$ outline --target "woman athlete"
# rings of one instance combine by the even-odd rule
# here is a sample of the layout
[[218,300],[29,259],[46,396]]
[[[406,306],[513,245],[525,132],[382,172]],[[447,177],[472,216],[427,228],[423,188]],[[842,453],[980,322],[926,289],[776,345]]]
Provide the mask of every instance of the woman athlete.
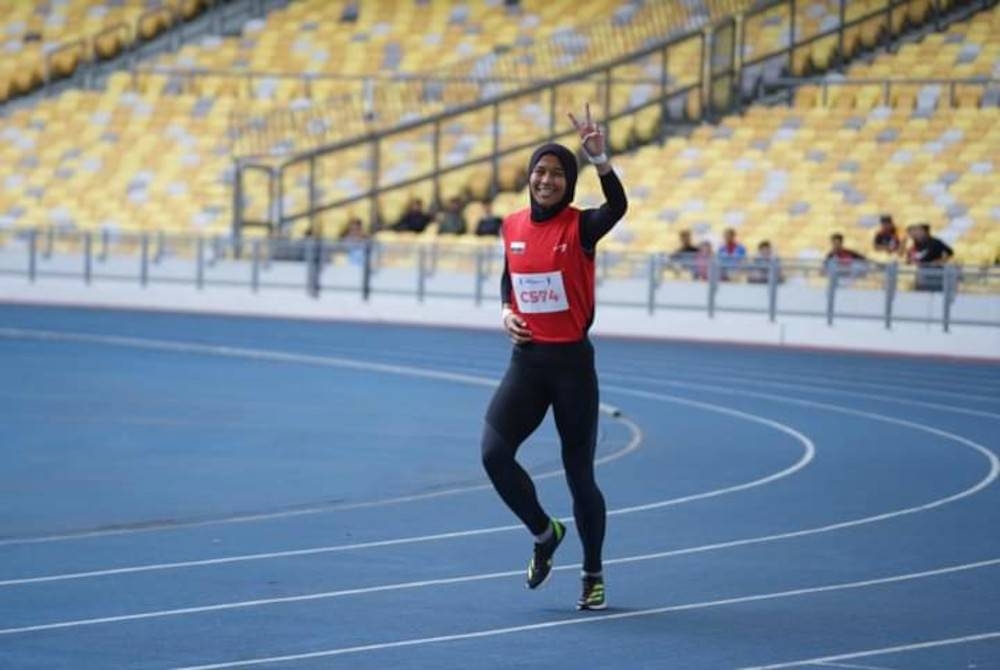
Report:
[[593,348],[587,334],[595,315],[595,247],[627,211],[626,194],[606,155],[604,131],[592,121],[588,103],[584,122],[568,115],[581,137],[584,154],[597,168],[606,202],[601,208],[580,210],[571,206],[578,174],[574,152],[559,144],[547,144],[536,149],[529,162],[530,207],[506,216],[502,226],[505,266],[501,282],[502,324],[514,344],[508,369],[487,410],[481,448],[484,466],[499,495],[535,537],[534,551],[527,570],[527,588],[537,589],[551,573],[553,555],[565,536],[565,525],[542,510],[530,475],[514,460],[519,447],[539,426],[551,405],[561,444],[561,455],[572,498],[574,517],[583,548],[583,587],[577,610],[605,609],[606,603],[601,558],[606,516],[605,502],[594,476],[599,400]]

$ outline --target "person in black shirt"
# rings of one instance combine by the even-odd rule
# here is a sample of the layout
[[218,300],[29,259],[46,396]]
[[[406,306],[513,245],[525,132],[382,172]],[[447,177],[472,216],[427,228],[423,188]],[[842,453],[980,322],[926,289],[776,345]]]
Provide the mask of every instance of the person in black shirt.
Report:
[[873,244],[874,250],[892,254],[896,254],[900,252],[902,244],[898,231],[891,215],[885,214],[880,217],[880,227],[874,237]]
[[672,258],[683,257],[682,255],[695,255],[698,251],[698,247],[692,244],[691,231],[686,229],[679,232],[679,247],[672,253]]
[[913,244],[910,254],[910,261],[918,265],[916,280],[916,289],[923,291],[940,291],[943,287],[943,268],[954,255],[953,249],[941,240],[930,235],[930,226],[925,222],[909,227],[909,233]]
[[930,226],[924,222],[913,227],[911,231],[911,236],[913,240],[914,250],[913,258],[914,262],[923,267],[945,265],[955,253],[951,247],[938,238],[934,237],[930,234]]
[[413,198],[408,209],[393,227],[395,231],[420,233],[424,231],[427,226],[432,221],[432,217],[423,210],[423,201],[419,198]]
[[680,267],[691,271],[693,276],[695,275],[694,268],[695,264],[694,260],[698,253],[699,248],[692,243],[691,231],[687,229],[679,231],[679,245],[675,251],[670,254],[670,260],[679,265]]
[[457,197],[454,197],[449,200],[445,209],[440,213],[439,217],[438,234],[464,235],[467,231],[467,224],[463,210],[464,205],[461,199]]
[[864,274],[867,269],[866,257],[859,253],[844,246],[844,236],[840,233],[834,233],[830,238],[831,248],[825,258],[824,268],[826,273],[835,272],[840,276],[859,276]]
[[502,223],[502,218],[492,212],[492,202],[488,200],[483,202],[483,215],[478,221],[475,233],[478,236],[499,236]]

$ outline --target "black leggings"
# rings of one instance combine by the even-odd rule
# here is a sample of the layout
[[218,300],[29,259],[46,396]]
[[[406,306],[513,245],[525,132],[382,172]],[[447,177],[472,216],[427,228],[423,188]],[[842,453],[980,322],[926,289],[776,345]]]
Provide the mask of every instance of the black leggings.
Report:
[[538,427],[551,405],[561,442],[561,455],[573,502],[574,516],[583,548],[585,573],[601,572],[601,553],[605,532],[606,512],[604,498],[595,481],[594,470],[599,402],[593,347],[587,339],[569,344],[549,344],[531,343],[515,346],[508,369],[488,408],[482,443],[483,463],[494,486],[504,501],[534,535],[543,534],[551,521],[539,503],[531,477],[514,459],[518,448]]

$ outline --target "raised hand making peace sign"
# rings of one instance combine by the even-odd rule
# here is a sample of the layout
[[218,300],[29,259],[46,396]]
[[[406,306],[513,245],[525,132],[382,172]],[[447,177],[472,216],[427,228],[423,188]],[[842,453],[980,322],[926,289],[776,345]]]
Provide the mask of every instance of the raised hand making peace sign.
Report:
[[592,120],[589,103],[585,104],[585,119],[581,122],[570,112],[568,116],[581,137],[583,148],[591,162],[599,166],[607,164],[608,159],[605,153],[606,144],[604,131],[602,127]]

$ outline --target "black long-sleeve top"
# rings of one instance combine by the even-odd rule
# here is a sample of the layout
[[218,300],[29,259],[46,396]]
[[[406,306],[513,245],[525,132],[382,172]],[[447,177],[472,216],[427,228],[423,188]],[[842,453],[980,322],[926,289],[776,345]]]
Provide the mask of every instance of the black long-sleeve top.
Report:
[[[579,222],[581,244],[587,254],[593,254],[597,244],[621,219],[626,212],[628,204],[624,188],[616,173],[612,170],[599,178],[605,198],[605,203],[598,208],[591,208],[581,211]],[[504,268],[501,279],[501,304],[508,303],[512,285],[505,255]]]

